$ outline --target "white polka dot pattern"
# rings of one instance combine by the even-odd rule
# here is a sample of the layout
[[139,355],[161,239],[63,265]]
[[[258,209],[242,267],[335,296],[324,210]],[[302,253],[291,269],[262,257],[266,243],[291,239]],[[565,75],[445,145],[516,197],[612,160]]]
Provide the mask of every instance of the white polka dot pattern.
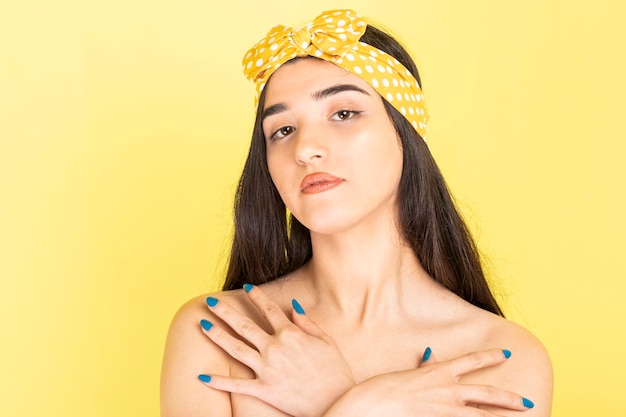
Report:
[[243,60],[243,67],[245,76],[256,83],[256,101],[269,78],[282,64],[296,57],[303,56],[314,56],[333,63],[357,75],[369,84],[407,119],[424,140],[426,123],[428,119],[428,113],[420,86],[409,70],[393,57],[378,49],[359,41],[367,26],[366,22],[353,10],[333,10],[324,12],[312,22],[299,28],[290,28],[280,25],[276,26],[269,31],[267,35],[247,52]]

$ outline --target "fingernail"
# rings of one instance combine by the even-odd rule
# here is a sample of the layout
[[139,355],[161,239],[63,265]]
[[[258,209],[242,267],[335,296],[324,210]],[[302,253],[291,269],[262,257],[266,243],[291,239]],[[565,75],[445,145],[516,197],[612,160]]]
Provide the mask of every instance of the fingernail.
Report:
[[305,314],[305,312],[303,308],[301,306],[296,299],[292,299],[292,306],[296,313],[301,315]]
[[429,360],[431,356],[432,352],[431,348],[429,347],[427,347],[424,352],[422,360],[424,362]]
[[510,350],[503,349],[502,351],[504,356],[506,359],[510,358],[512,353],[511,352]]
[[522,398],[522,402],[524,406],[525,407],[529,409],[533,408],[534,407],[534,403],[530,400],[526,398]]
[[206,303],[207,303],[209,307],[215,307],[217,305],[218,301],[219,300],[213,297],[209,297],[206,299]]
[[248,293],[253,289],[253,285],[249,283],[245,283],[243,286],[244,291],[247,293]]
[[210,321],[203,319],[200,322],[200,323],[202,327],[205,331],[209,331],[213,326],[213,325]]
[[202,375],[198,375],[199,380],[200,380],[205,383],[209,383],[211,381],[211,377],[209,375],[205,375],[201,374]]

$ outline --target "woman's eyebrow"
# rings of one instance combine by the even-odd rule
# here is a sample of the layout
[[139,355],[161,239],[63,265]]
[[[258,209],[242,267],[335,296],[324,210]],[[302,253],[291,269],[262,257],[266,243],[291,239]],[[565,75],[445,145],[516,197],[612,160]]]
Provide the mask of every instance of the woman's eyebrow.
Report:
[[[338,84],[313,93],[312,96],[314,100],[318,101],[333,95],[346,91],[355,91],[369,96],[370,94],[365,90],[353,84]],[[280,113],[285,111],[289,108],[283,103],[278,103],[273,105],[272,105],[263,110],[261,122],[266,118]]]
[[261,119],[261,123],[268,117],[285,111],[287,110],[287,106],[285,104],[281,103],[277,103],[263,110],[262,116]]
[[348,91],[355,91],[369,96],[369,93],[363,89],[353,84],[339,84],[324,89],[320,91],[316,92],[312,94],[313,99],[317,100],[321,100],[329,96],[337,94],[341,92]]

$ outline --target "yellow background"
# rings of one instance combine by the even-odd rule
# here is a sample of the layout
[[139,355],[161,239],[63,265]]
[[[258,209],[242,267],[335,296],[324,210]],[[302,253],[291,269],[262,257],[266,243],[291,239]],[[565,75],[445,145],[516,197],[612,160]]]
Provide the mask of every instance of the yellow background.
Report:
[[624,7],[620,1],[578,1],[422,0],[318,1],[106,0],[3,1],[0,10],[0,406],[1,416],[157,416],[160,361],[168,324],[176,309],[190,297],[217,288],[227,249],[232,191],[246,152],[253,117],[252,88],[239,72],[241,55],[275,23],[299,24],[327,8],[349,6],[393,29],[417,58],[430,108],[429,143],[476,234],[509,316],[537,333],[552,355],[556,376],[554,417],[625,415],[623,375],[626,371],[624,242],[626,238],[624,88]]

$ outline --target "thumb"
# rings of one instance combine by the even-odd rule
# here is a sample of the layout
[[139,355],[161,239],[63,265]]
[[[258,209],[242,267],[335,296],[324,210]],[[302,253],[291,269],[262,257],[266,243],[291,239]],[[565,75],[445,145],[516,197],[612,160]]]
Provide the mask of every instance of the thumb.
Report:
[[419,368],[430,365],[436,363],[436,359],[430,347],[427,347],[425,350],[420,363],[418,367]]
[[297,300],[293,298],[292,303],[293,310],[292,313],[292,319],[294,323],[297,326],[306,333],[312,336],[319,338],[323,338],[328,337],[324,331],[308,316],[306,314],[304,310]]

